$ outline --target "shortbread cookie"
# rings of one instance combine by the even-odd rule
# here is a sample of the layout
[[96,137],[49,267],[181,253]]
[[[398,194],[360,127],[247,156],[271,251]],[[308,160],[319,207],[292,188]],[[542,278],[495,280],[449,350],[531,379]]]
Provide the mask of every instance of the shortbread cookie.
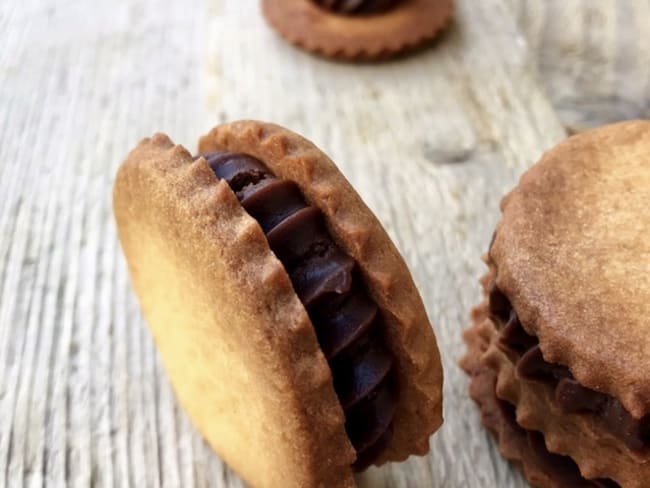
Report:
[[119,170],[114,191],[114,207],[120,238],[136,293],[178,397],[199,430],[219,454],[254,487],[354,487],[353,471],[427,452],[429,437],[441,424],[441,366],[435,339],[419,296],[406,265],[382,227],[329,158],[302,137],[272,124],[246,121],[219,126],[201,139],[197,157],[159,134],[140,142]]
[[484,280],[486,328],[494,331],[493,342],[483,355],[481,362],[498,376],[497,397],[517,407],[517,423],[525,429],[541,431],[551,452],[571,456],[585,478],[604,480],[612,486],[645,487],[650,474],[650,386],[646,373],[650,364],[650,326],[646,318],[650,313],[650,224],[650,121],[631,121],[607,126],[571,137],[549,152],[523,176],[518,186],[502,201],[503,218],[498,226],[486,260],[490,270]]
[[375,60],[394,56],[416,48],[435,38],[452,17],[454,0],[262,0],[262,7],[265,16],[273,27],[290,42],[309,51],[326,57],[347,60]]

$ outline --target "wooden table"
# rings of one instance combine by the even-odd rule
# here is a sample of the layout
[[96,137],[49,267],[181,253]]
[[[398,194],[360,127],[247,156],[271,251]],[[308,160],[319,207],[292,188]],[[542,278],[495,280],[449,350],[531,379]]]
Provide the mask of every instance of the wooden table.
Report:
[[520,475],[499,457],[492,440],[479,425],[477,410],[466,394],[467,380],[457,366],[469,308],[479,300],[478,278],[484,270],[480,258],[498,218],[498,199],[539,155],[570,132],[619,118],[650,117],[650,2],[643,0],[459,0],[456,22],[435,47],[403,60],[376,65],[337,64],[316,59],[287,45],[264,24],[254,0],[115,0],[108,2],[37,0],[2,0],[0,8],[0,486],[96,486],[237,487],[243,484],[206,446],[177,405],[131,290],[111,215],[111,185],[116,168],[129,149],[143,137],[160,130],[193,149],[198,136],[220,121],[254,117],[277,122],[309,137],[330,154],[381,219],[410,264],[434,324],[445,364],[445,425],[431,441],[431,455],[366,473],[359,484],[370,487],[525,487]]

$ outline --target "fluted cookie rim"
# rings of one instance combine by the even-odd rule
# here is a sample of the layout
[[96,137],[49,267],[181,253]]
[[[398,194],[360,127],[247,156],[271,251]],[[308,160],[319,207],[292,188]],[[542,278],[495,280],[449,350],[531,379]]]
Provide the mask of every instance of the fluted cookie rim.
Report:
[[414,50],[437,37],[452,19],[454,8],[454,0],[405,0],[386,12],[368,15],[343,15],[325,10],[310,0],[262,0],[262,12],[272,27],[289,42],[309,52],[328,58],[346,61],[372,61],[386,59]]
[[279,177],[295,181],[308,203],[316,207],[323,213],[327,228],[336,243],[356,261],[370,297],[375,301],[383,316],[386,345],[393,354],[400,392],[400,396],[394,422],[393,438],[386,450],[374,464],[379,465],[389,461],[401,461],[414,454],[423,455],[429,451],[429,438],[442,424],[442,369],[436,340],[423,303],[407,266],[394,244],[380,223],[332,160],[312,143],[298,134],[274,124],[250,120],[243,120],[217,126],[199,140],[198,152],[227,151],[248,154],[262,161]]

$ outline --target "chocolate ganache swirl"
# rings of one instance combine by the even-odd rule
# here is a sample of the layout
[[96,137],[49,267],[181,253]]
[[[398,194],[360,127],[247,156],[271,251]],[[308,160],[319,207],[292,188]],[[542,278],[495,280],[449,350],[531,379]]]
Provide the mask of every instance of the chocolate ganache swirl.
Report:
[[496,399],[497,404],[504,421],[508,424],[508,428],[519,437],[526,440],[527,447],[534,457],[538,469],[549,474],[563,486],[574,488],[620,488],[618,483],[610,479],[603,478],[587,480],[582,476],[578,466],[571,457],[552,453],[547,449],[544,437],[542,433],[535,431],[523,429],[516,421],[516,408],[511,404],[502,400]]
[[313,0],[315,3],[328,10],[344,14],[365,14],[376,13],[388,10],[397,4],[401,0]]
[[308,205],[295,182],[278,178],[260,161],[246,154],[222,152],[202,154],[218,178],[225,180],[234,192],[245,210],[258,222],[265,234],[272,250],[284,266],[299,298],[305,307],[312,322],[321,348],[331,368],[335,390],[345,414],[345,426],[347,434],[358,455],[353,468],[360,471],[371,465],[387,446],[392,436],[392,424],[396,409],[398,393],[393,371],[393,357],[384,344],[380,329],[381,317],[377,306],[369,297],[359,276],[355,261],[338,247],[327,230],[323,216],[316,207]]
[[632,450],[639,450],[650,446],[650,414],[638,419],[634,418],[624,407],[619,400],[607,394],[593,390],[582,385],[575,379],[567,367],[563,365],[550,363],[544,360],[537,337],[531,335],[526,332],[508,298],[492,283],[489,288],[489,302],[490,314],[499,331],[499,346],[515,361],[517,374],[522,379],[545,383],[553,388],[555,402],[563,413],[589,413],[597,416],[602,426],[609,432],[621,440]]

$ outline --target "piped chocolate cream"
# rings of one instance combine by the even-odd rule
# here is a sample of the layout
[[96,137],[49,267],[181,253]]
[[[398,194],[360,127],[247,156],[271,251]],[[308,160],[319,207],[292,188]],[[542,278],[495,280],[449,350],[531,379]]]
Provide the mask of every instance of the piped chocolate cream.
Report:
[[509,429],[516,435],[526,439],[527,448],[531,451],[541,471],[550,474],[564,486],[574,488],[619,488],[618,482],[608,479],[601,479],[587,480],[581,474],[577,465],[570,457],[552,453],[546,448],[544,436],[539,432],[524,429],[516,422],[516,410],[514,406],[507,402],[497,399],[497,404],[504,421],[508,423]]
[[345,14],[365,14],[376,13],[388,10],[397,4],[401,0],[312,0],[317,4],[326,9],[335,12]]
[[[487,352],[493,339],[491,330],[488,337],[478,323],[466,333],[466,341],[470,349],[468,355],[463,358],[461,365],[470,376],[470,396],[480,405],[482,422],[495,437],[503,454],[521,467],[533,485],[574,488],[621,488],[617,482],[608,478],[587,479],[583,477],[577,464],[571,457],[551,452],[546,446],[546,441],[543,433],[522,427],[517,420],[517,408],[511,401],[497,395],[497,386],[503,379],[501,366],[489,365],[485,362]],[[480,322],[484,319],[481,305]]]
[[619,400],[609,395],[583,386],[574,377],[566,366],[547,362],[543,357],[538,338],[528,333],[522,325],[507,296],[492,283],[489,288],[489,303],[490,315],[499,332],[499,346],[515,364],[518,377],[526,380],[544,383],[553,388],[554,401],[563,413],[585,413],[595,415],[604,429],[621,440],[632,450],[639,450],[650,446],[650,415],[637,419],[627,412]]
[[338,247],[327,230],[321,211],[306,202],[299,188],[294,182],[278,178],[260,160],[245,154],[222,152],[213,152],[199,155],[204,157],[218,178],[226,181],[236,195],[244,209],[259,223],[267,238],[270,247],[283,265],[314,326],[319,343],[332,371],[334,387],[345,414],[347,434],[358,455],[353,469],[360,471],[371,465],[383,451],[391,440],[393,419],[396,411],[398,393],[393,371],[393,357],[384,344],[380,328],[381,317],[377,306],[369,297],[359,276],[355,261]]

